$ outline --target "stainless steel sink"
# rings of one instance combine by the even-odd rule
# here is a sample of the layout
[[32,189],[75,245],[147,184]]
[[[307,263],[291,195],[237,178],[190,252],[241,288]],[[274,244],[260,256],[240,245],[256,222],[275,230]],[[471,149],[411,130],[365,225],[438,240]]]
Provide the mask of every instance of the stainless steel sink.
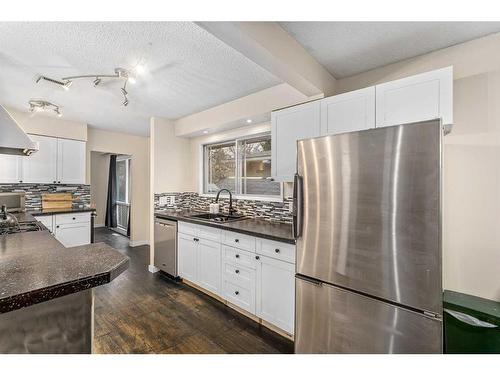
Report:
[[242,215],[228,215],[222,214],[202,213],[198,213],[200,214],[194,214],[189,217],[193,218],[206,221],[219,222],[230,222],[234,221],[247,219],[248,218]]

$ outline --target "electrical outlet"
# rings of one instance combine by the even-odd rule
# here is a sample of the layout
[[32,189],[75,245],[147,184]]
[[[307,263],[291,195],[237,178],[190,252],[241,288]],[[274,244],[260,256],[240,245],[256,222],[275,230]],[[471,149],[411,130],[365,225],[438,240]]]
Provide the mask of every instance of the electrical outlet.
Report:
[[159,199],[159,203],[163,205],[168,204],[169,202],[169,196],[161,196]]
[[175,196],[173,195],[168,197],[170,198],[170,202],[168,202],[172,205],[176,204],[175,203]]

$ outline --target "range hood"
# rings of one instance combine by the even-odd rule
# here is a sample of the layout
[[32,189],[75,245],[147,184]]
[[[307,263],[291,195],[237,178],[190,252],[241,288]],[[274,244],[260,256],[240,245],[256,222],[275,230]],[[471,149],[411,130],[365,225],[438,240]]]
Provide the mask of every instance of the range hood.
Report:
[[4,107],[0,105],[0,154],[6,154],[28,156],[37,151],[38,151],[38,144],[32,141],[7,111]]

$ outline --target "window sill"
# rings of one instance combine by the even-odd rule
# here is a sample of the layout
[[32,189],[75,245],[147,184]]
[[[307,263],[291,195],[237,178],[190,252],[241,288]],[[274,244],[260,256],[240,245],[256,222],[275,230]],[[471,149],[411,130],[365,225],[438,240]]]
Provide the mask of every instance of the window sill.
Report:
[[[266,196],[262,196],[240,195],[233,195],[233,199],[242,200],[262,201],[271,202],[283,202],[283,197],[281,196],[272,197]],[[203,193],[199,193],[199,196],[204,197],[210,198],[215,198],[217,194]],[[226,194],[221,194],[220,197],[223,198],[228,199],[230,195]]]

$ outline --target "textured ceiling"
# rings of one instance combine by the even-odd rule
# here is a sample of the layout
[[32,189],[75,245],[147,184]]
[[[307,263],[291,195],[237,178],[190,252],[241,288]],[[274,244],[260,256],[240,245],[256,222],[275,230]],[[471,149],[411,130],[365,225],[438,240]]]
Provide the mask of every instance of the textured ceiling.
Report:
[[319,62],[336,78],[342,78],[382,66],[470,40],[492,33],[500,32],[500,22],[285,22],[280,25],[300,43]]
[[[52,23],[14,23],[0,22],[0,104],[26,111],[30,99],[39,98],[51,101],[61,106],[64,118],[85,122],[94,127],[144,135],[148,134],[149,119],[152,115],[174,119],[253,93],[280,83],[278,79],[195,24],[188,22],[154,22]],[[128,87],[130,103],[128,107],[121,106],[122,98],[118,82],[102,84],[94,89],[91,80],[76,81],[68,91],[47,83],[36,84],[35,79],[40,74],[59,79],[65,76],[100,73],[112,73],[115,67],[132,67],[143,58],[148,71],[135,84]]]

